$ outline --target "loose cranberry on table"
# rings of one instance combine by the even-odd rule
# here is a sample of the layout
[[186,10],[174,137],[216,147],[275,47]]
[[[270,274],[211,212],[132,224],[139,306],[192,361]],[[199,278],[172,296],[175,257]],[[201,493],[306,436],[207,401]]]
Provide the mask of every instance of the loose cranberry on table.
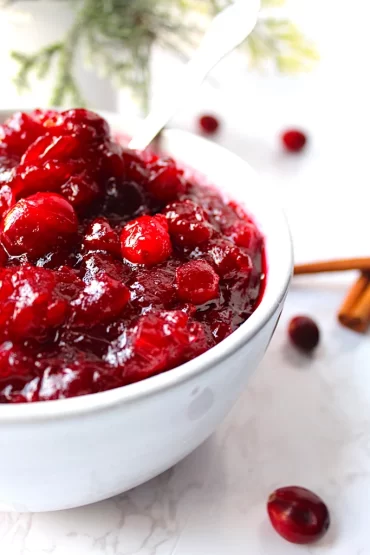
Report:
[[307,316],[296,316],[289,322],[288,332],[292,343],[299,349],[304,352],[309,353],[313,352],[316,347],[318,346],[320,338],[320,331],[315,321],[311,318]]
[[82,109],[61,112],[36,110],[28,114],[16,114],[0,127],[0,403],[13,403],[53,400],[103,391],[132,383],[171,369],[201,354],[221,341],[240,326],[256,308],[263,290],[264,268],[263,239],[243,209],[234,204],[227,204],[217,191],[205,185],[170,158],[162,158],[151,152],[134,152],[124,148],[111,136],[108,124],[98,115]]
[[307,544],[315,542],[322,538],[328,529],[330,524],[330,518],[328,508],[319,496],[312,492],[304,488],[296,486],[291,486],[278,489],[270,495],[267,506],[268,515],[274,528],[283,538],[292,543],[301,544]]
[[220,127],[220,123],[218,119],[214,116],[210,114],[206,114],[199,117],[198,124],[201,131],[202,132],[206,134],[211,135],[215,134],[219,129]]
[[281,138],[285,149],[291,152],[298,152],[302,151],[305,146],[307,142],[307,138],[305,134],[301,131],[296,129],[292,129],[286,131],[282,133]]

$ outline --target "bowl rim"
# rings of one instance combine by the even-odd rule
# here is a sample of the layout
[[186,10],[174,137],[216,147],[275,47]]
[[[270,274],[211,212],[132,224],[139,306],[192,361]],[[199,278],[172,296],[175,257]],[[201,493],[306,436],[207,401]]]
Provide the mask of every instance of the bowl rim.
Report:
[[[65,399],[29,403],[9,404],[0,404],[0,423],[14,424],[23,423],[31,423],[36,421],[63,420],[77,416],[104,411],[118,406],[130,404],[180,385],[191,380],[196,376],[208,372],[216,365],[224,361],[232,354],[238,351],[260,331],[270,319],[284,300],[291,280],[293,268],[293,245],[288,223],[284,212],[279,203],[278,195],[268,187],[247,162],[227,149],[200,136],[179,129],[165,129],[163,138],[170,143],[175,139],[183,139],[198,142],[199,146],[214,149],[214,155],[232,158],[239,163],[243,163],[245,169],[256,182],[268,192],[268,203],[274,205],[274,209],[279,213],[283,231],[287,240],[281,244],[287,262],[282,272],[274,300],[268,305],[266,298],[266,291],[272,287],[267,278],[264,293],[259,305],[250,317],[239,328],[217,345],[199,356],[173,369],[132,384],[119,387],[111,390]],[[126,118],[119,114],[96,110],[111,123],[115,121],[118,125],[112,125],[118,130]],[[0,109],[0,118],[8,115],[17,110],[6,110]]]

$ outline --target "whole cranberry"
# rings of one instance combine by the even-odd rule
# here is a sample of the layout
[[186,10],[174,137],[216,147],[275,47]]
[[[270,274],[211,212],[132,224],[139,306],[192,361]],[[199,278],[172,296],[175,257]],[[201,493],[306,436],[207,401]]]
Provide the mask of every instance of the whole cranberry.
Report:
[[85,364],[82,364],[77,360],[69,364],[59,359],[42,361],[41,366],[45,368],[33,393],[32,401],[47,401],[85,395],[93,392],[93,381],[95,376],[99,371],[99,365],[91,362],[87,360]]
[[292,129],[284,132],[281,137],[283,142],[284,147],[291,152],[300,152],[305,146],[307,142],[307,138],[305,134],[301,131],[296,129]]
[[208,220],[205,211],[198,205],[189,199],[183,201],[175,202],[166,206],[164,213],[167,219],[170,234],[176,244],[187,247],[194,247],[206,242],[212,237],[213,229]]
[[237,220],[231,225],[223,227],[223,231],[227,237],[229,237],[237,246],[246,248],[251,251],[255,252],[259,249],[262,242],[262,237],[259,231],[253,223],[241,220]]
[[87,142],[108,137],[110,132],[108,123],[101,117],[97,114],[88,110],[80,108],[81,109],[73,109],[62,112],[54,118],[44,121],[43,125],[45,126],[50,134],[57,135],[66,135],[73,134],[78,136],[82,141]]
[[50,160],[56,160],[60,162],[74,158],[81,154],[81,145],[77,138],[71,135],[61,136],[56,136],[46,135],[40,137],[34,142],[30,146],[24,154],[21,160],[21,164],[28,165],[33,164],[37,165]]
[[84,245],[87,250],[101,250],[106,251],[116,256],[121,257],[121,249],[118,235],[111,227],[108,221],[104,218],[96,218],[90,225],[84,238]]
[[105,273],[102,273],[88,283],[80,294],[78,298],[73,300],[71,304],[73,314],[72,323],[74,327],[91,327],[102,322],[112,321],[120,315],[130,298],[130,293],[128,289],[124,284]]
[[231,279],[236,277],[240,274],[244,275],[248,275],[251,271],[253,267],[253,263],[251,257],[229,241],[224,239],[217,239],[210,242],[207,254],[208,257],[215,267],[218,274],[225,279]]
[[178,295],[181,300],[195,304],[202,304],[218,297],[219,295],[219,277],[215,272],[210,264],[203,260],[195,260],[182,265],[176,270],[176,282],[178,290]]
[[84,255],[80,269],[80,274],[84,283],[89,284],[101,275],[106,274],[116,280],[125,283],[128,281],[131,271],[128,265],[123,264],[121,260],[117,260],[113,255],[107,252],[96,252],[92,251]]
[[3,340],[7,335],[11,339],[17,340],[28,338],[43,338],[49,329],[54,328],[62,324],[67,316],[70,299],[78,292],[77,285],[65,282],[72,278],[64,272],[56,272],[28,265],[0,270],[0,336]]
[[57,121],[57,120],[60,116],[60,112],[55,110],[50,109],[46,109],[48,110],[36,108],[38,109],[33,110],[29,115],[36,121],[46,127],[50,126],[52,121]]
[[142,216],[132,221],[124,227],[121,237],[122,256],[134,264],[154,265],[163,262],[168,259],[172,251],[172,247],[168,230],[168,225],[166,219],[163,215],[158,214],[154,216]]
[[185,181],[183,177],[183,171],[178,168],[173,159],[167,159],[165,160],[159,160],[151,165],[149,180],[147,186],[148,191],[158,200],[164,202],[168,202],[176,199],[179,195],[185,191]]
[[62,186],[76,170],[75,165],[73,161],[62,163],[55,161],[48,161],[39,165],[26,165],[20,164],[17,168],[13,177],[9,183],[13,192],[17,199],[31,195],[35,193],[44,191],[51,192],[59,192]]
[[125,167],[123,159],[122,148],[119,144],[111,140],[106,140],[99,148],[101,155],[101,171],[103,178],[108,180],[112,178],[121,179],[124,177],[124,171]]
[[201,131],[205,133],[210,135],[215,134],[218,130],[220,126],[220,123],[218,119],[214,116],[209,114],[205,114],[199,118],[199,127]]
[[288,332],[291,340],[294,345],[301,350],[307,353],[312,352],[318,345],[320,337],[319,328],[313,319],[307,316],[296,316],[289,322]]
[[268,515],[275,530],[285,539],[290,542],[297,544],[308,544],[316,541],[323,537],[330,525],[330,517],[327,507],[319,496],[304,488],[296,486],[291,486],[278,489],[270,495],[267,506]]
[[133,182],[137,184],[147,184],[149,177],[149,170],[147,166],[140,153],[128,149],[122,148],[122,155],[124,166],[124,179],[127,181]]
[[[110,348],[107,358],[111,365],[118,366],[123,363],[123,370],[129,381],[136,381],[150,376],[166,369],[177,363],[189,349],[191,339],[188,328],[189,320],[188,316],[182,311],[175,310],[173,311],[154,311],[142,316],[137,320],[136,325],[129,329],[124,340],[123,351],[121,346],[120,337]],[[131,346],[132,358],[127,361],[127,344]]]
[[6,121],[4,125],[0,126],[0,143],[6,145],[9,153],[14,155],[21,156],[32,143],[44,132],[41,124],[33,118],[31,114],[27,114],[22,112],[16,112]]
[[1,240],[9,254],[15,256],[26,254],[32,257],[38,257],[47,254],[50,250],[68,243],[75,238],[78,227],[78,221],[74,210],[70,203],[61,196],[53,193],[39,193],[19,201],[8,211],[1,224]]
[[68,180],[63,183],[60,188],[60,193],[75,207],[82,210],[86,209],[94,201],[101,195],[101,190],[95,178],[86,170],[78,174],[71,175]]

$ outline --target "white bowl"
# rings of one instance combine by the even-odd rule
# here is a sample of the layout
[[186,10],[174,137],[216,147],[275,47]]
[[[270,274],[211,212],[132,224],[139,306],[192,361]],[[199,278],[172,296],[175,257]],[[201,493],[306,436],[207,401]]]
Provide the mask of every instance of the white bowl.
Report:
[[[275,195],[262,184],[246,162],[224,149],[203,139],[178,130],[169,130],[164,133],[164,147],[169,154],[206,175],[209,181],[244,206],[255,218],[265,237],[268,268],[267,283],[263,299],[254,313],[239,329],[217,346],[195,359],[173,370],[135,384],[102,393],[64,400],[15,405],[0,405],[0,510],[31,511],[49,511],[85,505],[119,494],[156,476],[182,459],[208,438],[229,412],[265,353],[278,321],[290,281],[293,263],[291,239],[286,221]],[[122,116],[104,113],[113,129],[132,132],[133,123]],[[9,112],[0,112],[0,121],[9,116]]]

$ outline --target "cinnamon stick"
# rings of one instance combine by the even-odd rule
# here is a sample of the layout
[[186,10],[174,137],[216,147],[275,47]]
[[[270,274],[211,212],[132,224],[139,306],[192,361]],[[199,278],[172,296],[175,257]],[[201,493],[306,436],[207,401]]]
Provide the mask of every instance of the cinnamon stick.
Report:
[[364,273],[358,278],[348,293],[338,313],[338,319],[342,325],[360,333],[364,333],[368,328],[370,324],[370,274],[366,274]]
[[359,257],[361,258],[338,259],[327,261],[322,261],[304,264],[299,264],[294,267],[294,274],[297,275],[318,273],[323,272],[327,272],[348,271],[353,270],[370,271],[370,257]]

